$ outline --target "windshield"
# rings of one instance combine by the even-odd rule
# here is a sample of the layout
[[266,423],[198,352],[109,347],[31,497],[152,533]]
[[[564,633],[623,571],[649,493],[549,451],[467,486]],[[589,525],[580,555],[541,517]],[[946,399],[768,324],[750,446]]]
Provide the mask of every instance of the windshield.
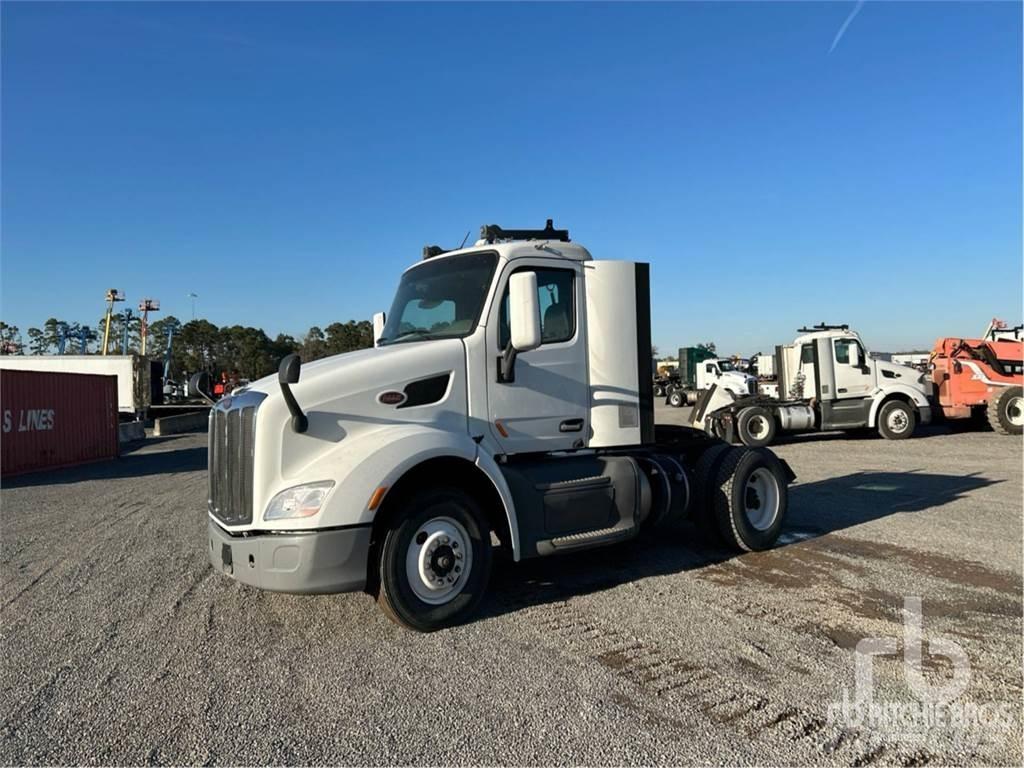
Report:
[[381,344],[430,339],[463,337],[472,332],[476,325],[491,282],[498,257],[492,251],[432,259],[404,272],[380,339]]
[[728,361],[720,360],[718,364],[721,371],[723,372],[732,371],[736,370],[734,364]]

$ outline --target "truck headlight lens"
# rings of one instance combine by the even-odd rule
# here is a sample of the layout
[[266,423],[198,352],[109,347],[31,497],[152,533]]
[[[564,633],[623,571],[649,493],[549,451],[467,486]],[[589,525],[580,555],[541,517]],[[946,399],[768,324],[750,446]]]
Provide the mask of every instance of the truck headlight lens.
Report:
[[334,481],[325,481],[292,487],[279,493],[273,498],[268,506],[264,515],[264,521],[283,519],[305,518],[317,514],[320,510],[330,489],[334,486]]

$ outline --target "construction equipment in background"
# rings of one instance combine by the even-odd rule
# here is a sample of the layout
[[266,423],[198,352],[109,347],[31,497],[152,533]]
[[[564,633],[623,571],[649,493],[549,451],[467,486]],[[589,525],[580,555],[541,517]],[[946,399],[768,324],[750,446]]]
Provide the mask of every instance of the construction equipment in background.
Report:
[[949,419],[981,418],[982,414],[994,430],[1000,434],[1021,435],[1024,428],[1024,397],[1021,390],[1024,385],[1024,344],[1021,340],[1021,327],[1011,328],[1001,321],[993,319],[980,339],[946,337],[936,340],[929,362],[929,371],[935,387],[936,397],[944,416]]
[[159,311],[160,305],[159,301],[150,298],[146,298],[140,301],[138,308],[140,313],[140,354],[145,356],[146,352],[148,329],[148,316],[149,312],[155,312]]
[[107,304],[105,319],[103,342],[101,354],[108,355],[111,324],[113,312],[114,303],[118,302],[122,302],[126,299],[124,295],[119,289],[108,289],[105,297]]
[[127,355],[128,353],[130,324],[134,316],[132,311],[130,308],[126,308],[121,314],[122,324],[122,334],[121,355]]

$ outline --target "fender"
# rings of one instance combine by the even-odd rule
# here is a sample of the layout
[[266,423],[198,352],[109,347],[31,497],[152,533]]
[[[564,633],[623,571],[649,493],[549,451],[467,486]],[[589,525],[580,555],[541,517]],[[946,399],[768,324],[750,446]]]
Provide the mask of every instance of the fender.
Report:
[[892,384],[883,389],[879,390],[873,395],[873,399],[869,413],[868,426],[872,428],[877,427],[877,414],[883,402],[891,396],[898,393],[907,396],[916,407],[928,407],[929,403],[927,398],[921,390],[902,384]]
[[475,464],[492,482],[503,504],[509,528],[513,553],[513,561],[517,563],[520,559],[520,544],[517,515],[511,493],[504,476],[497,464],[491,456],[479,450],[477,445],[478,452]]
[[[363,525],[372,523],[377,513],[367,506],[377,487],[393,488],[406,473],[429,459],[449,457],[461,459],[478,467],[492,483],[503,505],[509,527],[514,561],[520,558],[518,523],[510,491],[494,459],[479,450],[479,446],[467,434],[410,424],[373,432],[351,443],[352,451],[333,452],[304,470],[305,475],[334,479],[336,484],[323,509],[305,528],[323,528],[344,525]],[[361,457],[359,463],[348,463],[353,454]],[[379,501],[386,500],[387,491]]]

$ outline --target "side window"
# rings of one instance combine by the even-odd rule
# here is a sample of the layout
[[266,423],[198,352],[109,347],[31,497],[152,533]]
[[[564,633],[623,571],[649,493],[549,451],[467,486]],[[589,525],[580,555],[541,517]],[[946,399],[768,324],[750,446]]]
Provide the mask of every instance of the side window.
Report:
[[[575,308],[574,272],[570,270],[525,268],[534,270],[537,275],[542,334],[542,344],[563,342],[572,339],[575,334],[576,313]],[[510,336],[508,312],[509,291],[507,285],[502,298],[499,322],[499,348],[503,349],[507,346]]]
[[849,364],[849,350],[856,343],[849,339],[838,339],[834,341],[834,352],[836,362],[843,364]]
[[800,360],[801,364],[809,364],[813,362],[813,346],[810,344],[803,344],[801,351],[801,358]]
[[715,368],[713,364],[707,364],[705,368],[706,372],[710,374],[714,374],[715,372]]

